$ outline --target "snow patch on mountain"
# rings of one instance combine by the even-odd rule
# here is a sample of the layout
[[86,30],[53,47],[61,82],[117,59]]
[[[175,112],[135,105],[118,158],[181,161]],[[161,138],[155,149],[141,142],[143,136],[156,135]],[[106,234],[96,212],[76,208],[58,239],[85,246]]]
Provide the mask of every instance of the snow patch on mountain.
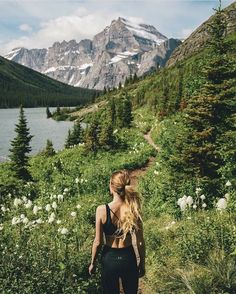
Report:
[[[135,35],[142,38],[150,40],[154,42],[158,45],[159,45],[167,39],[164,35],[163,38],[157,38],[159,37],[155,34],[160,34],[154,27],[148,26],[141,24],[137,24],[126,19],[122,18],[120,18],[122,22],[126,25],[127,29],[133,33]],[[153,32],[152,33],[151,28],[153,28]]]
[[5,59],[6,58],[10,60],[12,60],[19,52],[22,48],[21,47],[19,48],[15,48],[11,51],[7,53],[9,54],[5,55]]
[[131,56],[131,57],[135,55],[137,55],[138,52],[135,52],[126,51],[122,52],[116,55],[112,58],[111,59],[109,63],[110,64],[116,63],[124,59],[126,59]]

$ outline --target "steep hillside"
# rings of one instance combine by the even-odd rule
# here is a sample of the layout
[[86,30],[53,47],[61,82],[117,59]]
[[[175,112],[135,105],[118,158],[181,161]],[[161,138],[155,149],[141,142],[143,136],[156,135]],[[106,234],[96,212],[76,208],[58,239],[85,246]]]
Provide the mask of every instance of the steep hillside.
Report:
[[[202,23],[180,46],[176,48],[167,63],[167,67],[174,65],[177,61],[180,61],[188,57],[189,57],[203,48],[209,39],[210,37],[209,29],[208,25],[211,24],[214,18],[213,14],[209,19]],[[236,32],[236,2],[235,2],[230,5],[224,9],[224,12],[226,16],[227,22],[227,34],[231,34]]]
[[97,93],[97,91],[80,88],[76,88],[57,81],[33,70],[2,57],[0,57],[0,108],[18,107],[21,102],[25,107],[50,106],[72,106],[86,103],[92,101]]

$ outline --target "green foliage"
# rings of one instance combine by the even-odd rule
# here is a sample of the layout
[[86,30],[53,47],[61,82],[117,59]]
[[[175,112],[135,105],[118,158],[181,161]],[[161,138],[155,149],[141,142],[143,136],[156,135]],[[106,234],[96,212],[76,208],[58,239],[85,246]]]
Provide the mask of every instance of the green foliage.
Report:
[[53,107],[58,105],[63,106],[74,106],[79,104],[83,105],[94,100],[95,97],[99,91],[92,90],[70,86],[50,78],[42,74],[31,69],[1,57],[0,58],[0,90],[1,88],[0,97],[0,108],[19,107],[21,103],[26,107],[40,107],[51,106]]
[[46,112],[47,118],[53,117],[52,116],[52,112],[51,114],[50,110],[48,106],[46,108]]
[[55,155],[56,152],[55,151],[53,147],[53,144],[51,140],[47,139],[46,145],[45,149],[41,152],[41,154],[47,156],[47,157]]
[[33,136],[34,135],[30,135],[29,129],[27,126],[27,122],[26,118],[24,114],[23,106],[21,104],[20,108],[19,121],[15,128],[16,136],[11,142],[11,146],[13,146],[9,149],[10,153],[9,157],[11,160],[11,168],[18,178],[25,180],[27,180],[31,179],[31,177],[27,169],[28,162],[28,158],[27,153],[31,152],[30,142]]
[[74,123],[72,131],[69,128],[68,133],[68,135],[66,139],[65,147],[68,148],[69,148],[82,142],[83,132],[82,127],[81,129],[81,124],[79,120],[78,120]]

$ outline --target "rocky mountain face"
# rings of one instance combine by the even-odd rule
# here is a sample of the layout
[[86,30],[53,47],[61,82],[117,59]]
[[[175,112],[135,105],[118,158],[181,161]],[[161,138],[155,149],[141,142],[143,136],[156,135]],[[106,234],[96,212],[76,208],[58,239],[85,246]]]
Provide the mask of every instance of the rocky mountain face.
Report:
[[[186,39],[184,41],[179,47],[175,49],[173,53],[169,59],[166,64],[167,68],[173,65],[178,61],[180,61],[199,51],[206,44],[210,37],[210,32],[209,27],[208,25],[213,21],[214,17],[214,15],[212,15],[208,20],[204,22]],[[226,34],[229,34],[236,31],[236,2],[235,2],[225,8],[224,11],[226,18],[227,25],[227,29]]]
[[156,28],[150,25],[133,23],[123,18],[119,17],[117,20],[113,20],[103,31],[94,36],[93,40],[81,40],[79,43],[75,40],[59,42],[55,42],[52,46],[46,49],[37,49],[15,48],[4,57],[8,59],[12,60],[49,76],[55,79],[74,86],[101,90],[105,87],[113,88],[118,86],[120,82],[124,84],[125,78],[135,73],[139,76],[149,72],[159,66],[164,66],[174,49],[182,43],[179,39],[170,39],[158,32]]

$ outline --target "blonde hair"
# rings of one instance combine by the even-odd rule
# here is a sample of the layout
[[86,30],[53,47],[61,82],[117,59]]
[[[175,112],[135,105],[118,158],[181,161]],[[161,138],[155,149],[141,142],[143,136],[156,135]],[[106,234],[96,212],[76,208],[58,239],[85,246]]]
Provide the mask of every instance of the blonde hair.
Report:
[[125,239],[128,232],[132,233],[135,229],[136,231],[139,227],[139,222],[142,221],[141,214],[141,201],[139,193],[129,184],[131,184],[129,172],[126,170],[119,170],[121,171],[116,171],[112,173],[111,179],[110,179],[113,190],[117,193],[126,204],[128,206],[128,210],[123,217],[119,219],[117,224],[118,228],[117,232],[120,233],[122,232],[121,238]]

